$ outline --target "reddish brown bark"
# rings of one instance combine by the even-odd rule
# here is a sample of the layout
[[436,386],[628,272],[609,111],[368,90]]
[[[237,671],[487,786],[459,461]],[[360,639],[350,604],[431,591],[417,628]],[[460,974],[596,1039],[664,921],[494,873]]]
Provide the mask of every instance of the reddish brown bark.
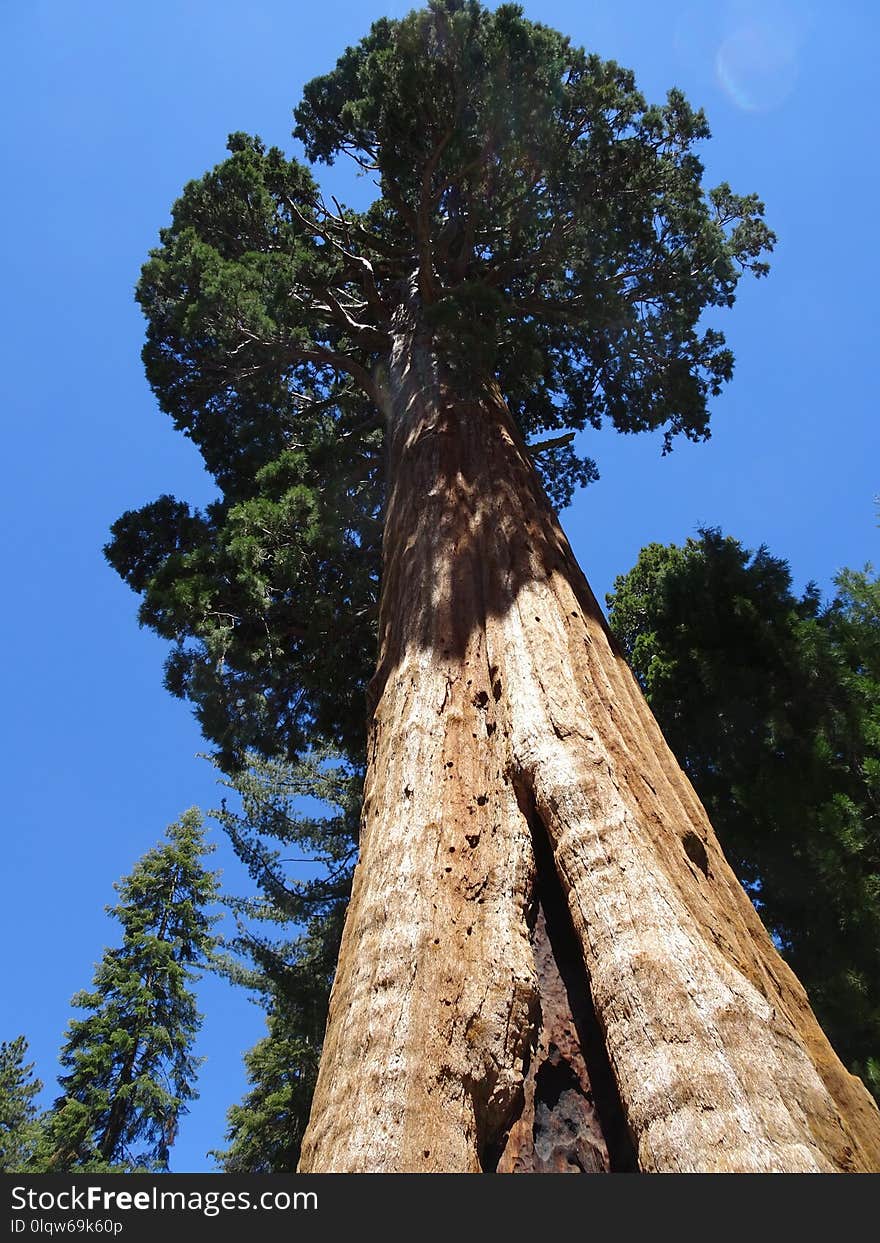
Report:
[[[630,1143],[637,1169],[648,1170],[824,1171],[880,1169],[880,1115],[862,1084],[845,1071],[816,1023],[802,988],[781,959],[725,860],[695,793],[674,759],[620,653],[542,491],[500,394],[490,385],[469,397],[438,368],[429,338],[401,313],[389,374],[390,489],[385,534],[379,665],[374,683],[360,854],[332,998],[321,1068],[300,1169],[316,1171],[476,1171],[563,1160],[562,1115],[577,1112],[575,1153],[601,1166],[605,1132],[618,1154]],[[602,1125],[589,1106],[587,1059],[578,1061],[559,987],[540,989],[553,974],[534,927],[539,870],[531,832],[541,836],[568,908],[583,990],[611,1072]],[[535,1130],[535,1085],[552,1043],[574,1078],[561,1114]]]

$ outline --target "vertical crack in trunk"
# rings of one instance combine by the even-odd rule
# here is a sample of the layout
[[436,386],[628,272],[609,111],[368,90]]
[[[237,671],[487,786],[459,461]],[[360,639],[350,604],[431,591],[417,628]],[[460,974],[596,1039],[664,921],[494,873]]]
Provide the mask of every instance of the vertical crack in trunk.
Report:
[[589,980],[544,826],[521,794],[519,801],[530,827],[536,867],[535,913],[531,938],[540,998],[540,1020],[529,1065],[525,1069],[523,1110],[502,1140],[501,1147],[484,1157],[484,1168],[501,1173],[596,1173],[636,1171],[639,1166],[592,999]]

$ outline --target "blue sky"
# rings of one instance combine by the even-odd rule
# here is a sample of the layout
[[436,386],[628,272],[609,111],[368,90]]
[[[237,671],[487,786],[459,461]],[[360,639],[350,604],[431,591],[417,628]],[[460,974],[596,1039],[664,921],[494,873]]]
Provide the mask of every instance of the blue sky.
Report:
[[[135,625],[135,598],[103,562],[101,548],[115,517],[168,491],[198,504],[212,493],[195,451],[156,409],[140,366],[142,323],[131,294],[139,269],[183,184],[223,158],[227,132],[247,129],[295,154],[290,115],[305,81],[326,69],[379,15],[403,15],[411,3],[340,0],[154,0],[150,6],[102,0],[31,0],[2,6],[3,69],[2,322],[5,480],[0,525],[5,537],[3,640],[6,657],[2,752],[6,772],[0,1040],[26,1033],[50,1101],[71,994],[89,983],[93,964],[116,932],[103,913],[118,879],[186,807],[220,797],[189,710],[161,689],[162,643]],[[826,590],[839,567],[879,560],[874,497],[880,490],[876,397],[878,250],[876,50],[880,10],[870,2],[653,3],[649,0],[540,0],[525,11],[636,71],[641,90],[654,100],[675,84],[707,111],[714,138],[702,150],[710,185],[727,178],[738,192],[759,191],[779,240],[769,279],[745,284],[735,309],[720,320],[738,359],[734,381],[714,406],[712,441],[679,447],[662,460],[656,438],[591,434],[583,446],[598,459],[602,477],[562,516],[572,544],[600,599],[649,540],[681,542],[706,523],[789,559],[798,586],[813,578]],[[262,1032],[262,1017],[244,996],[218,981],[204,981],[201,1096],[184,1123],[172,1160],[176,1170],[211,1169],[206,1150],[222,1144],[225,1109],[243,1093],[241,1054]],[[216,857],[232,890],[245,883],[220,840]],[[332,190],[354,200],[348,172],[319,173]]]

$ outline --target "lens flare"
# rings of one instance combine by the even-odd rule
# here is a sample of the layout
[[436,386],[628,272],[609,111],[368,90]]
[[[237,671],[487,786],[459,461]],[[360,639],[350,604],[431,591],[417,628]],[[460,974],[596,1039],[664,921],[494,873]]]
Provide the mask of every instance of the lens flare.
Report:
[[754,20],[737,28],[724,38],[716,54],[715,66],[718,83],[734,103],[745,111],[756,112],[768,111],[782,104],[794,88],[798,73],[797,43],[792,34],[778,25]]

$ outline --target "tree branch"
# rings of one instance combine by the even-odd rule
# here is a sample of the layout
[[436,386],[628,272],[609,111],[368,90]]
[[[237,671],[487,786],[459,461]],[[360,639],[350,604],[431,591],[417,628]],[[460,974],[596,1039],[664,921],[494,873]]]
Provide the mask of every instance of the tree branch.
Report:
[[323,347],[308,349],[294,346],[290,347],[292,359],[305,362],[313,362],[327,366],[350,375],[377,407],[381,406],[378,387],[369,371],[361,364],[349,357]]
[[291,361],[310,362],[330,368],[348,375],[356,382],[375,405],[381,409],[379,389],[373,377],[366,367],[349,356],[322,346],[302,346],[290,341],[274,342],[260,338],[239,322],[239,331],[253,343],[268,348],[276,348],[280,345],[287,351]]
[[420,188],[419,206],[416,221],[416,236],[418,248],[420,293],[425,304],[436,300],[437,289],[430,222],[432,203],[431,189],[433,176],[437,169],[443,152],[454,134],[454,125],[450,125],[444,132],[436,144],[423,169]]
[[526,445],[528,452],[533,458],[542,453],[571,444],[575,437],[575,432],[569,432],[562,435]]
[[316,302],[315,307],[328,313],[357,337],[367,338],[378,348],[385,348],[388,344],[388,335],[372,324],[359,322],[353,318],[342,305],[332,290],[328,288],[322,291],[322,295],[326,300],[326,306]]
[[[289,196],[285,196],[286,203],[306,230],[323,240],[356,269],[358,282],[368,302],[373,308],[380,320],[388,321],[391,312],[378,290],[372,265],[364,256],[357,255],[345,247],[334,234],[333,230],[337,229],[346,232],[350,245],[349,223],[341,213],[337,216],[329,210],[323,202],[315,201],[312,205],[314,209],[320,211],[324,218],[323,223],[309,219]],[[367,240],[366,244],[372,246],[382,254],[381,242],[377,245],[373,235],[361,226],[357,227]]]
[[486,273],[486,280],[491,286],[496,286],[516,275],[524,275],[537,269],[557,256],[560,246],[567,241],[573,227],[573,220],[569,217],[557,217],[546,236],[537,247],[519,259],[505,261],[498,264],[489,264]]

